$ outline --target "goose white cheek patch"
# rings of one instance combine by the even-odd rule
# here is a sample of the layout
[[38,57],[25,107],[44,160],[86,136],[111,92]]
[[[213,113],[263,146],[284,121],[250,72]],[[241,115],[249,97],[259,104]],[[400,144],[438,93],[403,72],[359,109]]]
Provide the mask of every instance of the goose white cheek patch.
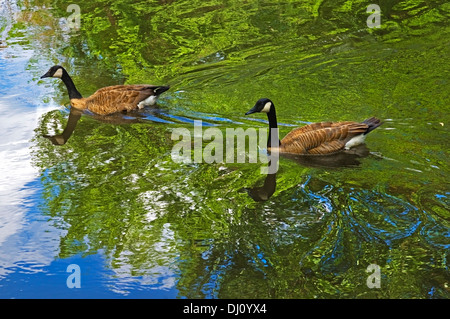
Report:
[[270,110],[271,106],[271,102],[267,102],[264,107],[261,111],[262,112],[268,113]]
[[63,74],[62,69],[58,69],[54,74],[53,77],[61,78]]

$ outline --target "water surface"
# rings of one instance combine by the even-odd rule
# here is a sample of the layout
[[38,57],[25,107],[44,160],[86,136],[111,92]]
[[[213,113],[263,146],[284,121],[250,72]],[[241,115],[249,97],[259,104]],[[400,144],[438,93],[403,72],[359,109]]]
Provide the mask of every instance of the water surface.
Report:
[[[226,1],[119,1],[76,1],[81,10],[80,30],[71,29],[65,19],[70,15],[64,2],[3,0],[1,10],[0,30],[6,47],[0,49],[1,178],[0,183],[0,297],[5,298],[427,298],[450,298],[449,261],[450,238],[448,141],[449,137],[449,5],[444,1],[391,1],[381,6],[381,28],[367,28],[367,4],[354,1]],[[217,127],[225,134],[227,128],[265,128],[268,124],[264,115],[243,116],[261,96],[274,100],[282,137],[294,127],[321,120],[362,120],[375,115],[385,123],[368,136],[365,156],[329,163],[282,156],[276,176],[260,174],[261,163],[177,163],[171,158],[173,128],[185,128],[194,133],[193,121],[201,120],[206,127]],[[169,84],[172,88],[162,96],[157,107],[125,115],[98,117],[83,113],[65,145],[55,145],[43,135],[61,134],[69,121],[70,109],[66,88],[56,80],[39,78],[53,64],[62,64],[71,74],[80,92],[86,96],[103,86],[125,83]],[[381,268],[381,288],[368,288],[366,268],[373,263]],[[81,270],[81,288],[67,288],[68,265],[77,263]]]

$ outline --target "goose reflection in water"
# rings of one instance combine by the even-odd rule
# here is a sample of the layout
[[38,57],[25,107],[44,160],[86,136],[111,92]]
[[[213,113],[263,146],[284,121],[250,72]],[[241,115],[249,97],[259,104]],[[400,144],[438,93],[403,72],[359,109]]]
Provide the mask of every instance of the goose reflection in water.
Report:
[[68,119],[66,126],[61,134],[53,135],[48,135],[46,134],[42,136],[51,141],[54,145],[64,145],[69,139],[75,130],[76,127],[79,120],[83,114],[87,115],[98,121],[110,124],[123,124],[138,123],[143,121],[145,115],[138,111],[132,111],[133,116],[129,116],[131,112],[127,113],[128,115],[121,113],[116,113],[104,116],[91,113],[71,107]]
[[[316,156],[308,156],[285,154],[280,154],[285,158],[292,160],[303,166],[317,168],[329,168],[352,167],[356,167],[361,164],[360,160],[368,156],[370,152],[366,145],[362,144],[348,151],[337,153],[332,155]],[[259,202],[268,200],[274,193],[276,189],[276,172],[267,174],[267,175],[262,186],[244,189],[254,201]],[[278,167],[279,156],[273,156],[269,163],[269,167],[271,166]]]
[[71,108],[67,124],[64,130],[61,134],[53,135],[44,135],[42,136],[48,139],[55,145],[64,145],[68,140],[74,131],[77,124],[82,115],[83,111],[73,108]]

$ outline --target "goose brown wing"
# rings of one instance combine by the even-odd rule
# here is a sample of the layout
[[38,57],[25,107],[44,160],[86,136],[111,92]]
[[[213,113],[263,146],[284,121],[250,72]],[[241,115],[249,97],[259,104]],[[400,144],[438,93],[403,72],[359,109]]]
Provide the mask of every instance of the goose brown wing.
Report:
[[365,133],[369,126],[363,123],[351,122],[322,122],[320,123],[316,123],[299,128],[292,131],[285,136],[281,142],[281,148],[282,152],[298,154],[313,155],[322,155],[331,154],[342,150],[347,142],[354,136]]
[[294,129],[293,131],[296,131],[297,134],[302,133],[319,130],[320,129],[334,127],[339,127],[352,124],[357,122],[350,121],[346,121],[336,122],[327,121],[325,122],[320,122],[309,124],[299,128]]
[[137,84],[135,85],[117,85],[105,87],[98,89],[95,93],[91,94],[93,95],[104,92],[113,91],[132,91],[153,90],[159,87],[160,86],[155,85]]
[[128,111],[136,109],[139,102],[154,94],[153,90],[154,86],[136,85],[120,85],[116,86],[112,86],[104,88],[98,90],[92,95],[86,99],[86,106],[91,111],[98,114],[106,114],[124,111]]

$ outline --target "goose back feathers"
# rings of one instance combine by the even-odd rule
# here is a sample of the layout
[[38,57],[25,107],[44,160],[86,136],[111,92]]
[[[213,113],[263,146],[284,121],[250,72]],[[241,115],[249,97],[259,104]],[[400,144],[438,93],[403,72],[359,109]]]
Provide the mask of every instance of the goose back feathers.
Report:
[[[293,130],[289,133],[281,140],[280,151],[286,153],[313,155],[322,155],[335,153],[345,149],[347,150],[364,142],[365,136],[374,126],[380,123],[379,119],[371,118],[361,123],[352,121],[334,122],[322,122],[310,124]],[[371,127],[367,122],[373,123]]]
[[[155,104],[157,96],[167,90],[169,87],[164,87],[152,85],[118,85],[102,88],[98,90],[90,96],[86,98],[70,99],[72,107],[83,110],[87,109],[94,113],[102,115],[119,112],[130,111],[137,109],[140,109],[146,106]],[[152,99],[148,98],[155,97]]]

